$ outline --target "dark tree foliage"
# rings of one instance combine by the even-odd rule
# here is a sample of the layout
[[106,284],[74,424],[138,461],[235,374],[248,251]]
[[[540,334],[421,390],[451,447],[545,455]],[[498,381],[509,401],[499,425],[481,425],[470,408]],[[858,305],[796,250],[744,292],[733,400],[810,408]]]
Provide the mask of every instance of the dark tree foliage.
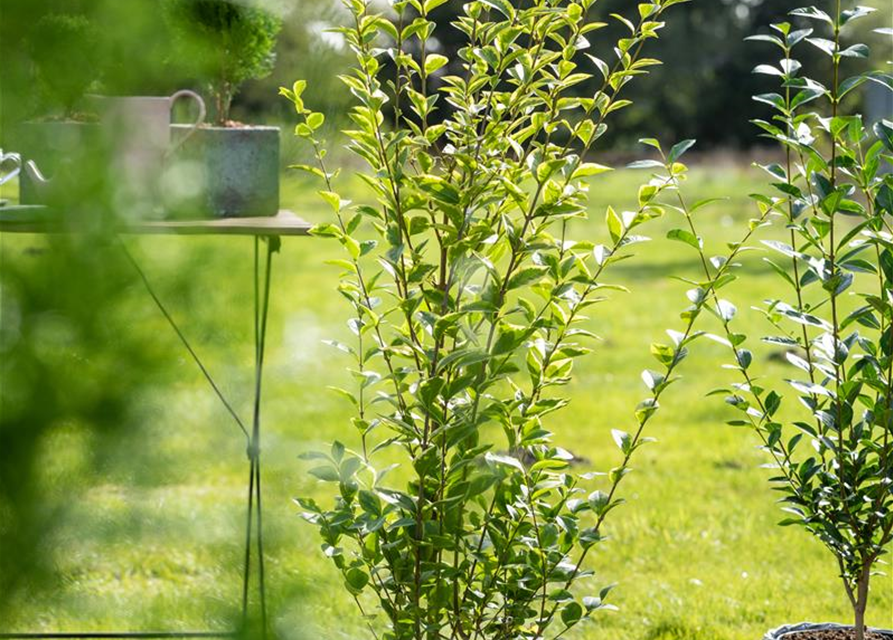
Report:
[[[658,131],[669,140],[696,136],[702,149],[721,145],[744,147],[754,144],[758,132],[748,121],[766,114],[753,102],[751,96],[758,93],[759,81],[751,72],[762,61],[763,51],[743,39],[759,30],[757,26],[780,20],[797,5],[797,0],[775,0],[758,3],[743,3],[736,0],[711,0],[690,3],[683,8],[682,15],[666,28],[666,40],[656,46],[656,55],[665,62],[663,68],[655,72],[661,77],[648,91],[634,96],[638,108],[621,113],[612,137],[615,142],[628,145],[633,142],[629,132],[643,129]],[[605,0],[597,6],[598,18],[607,22],[622,2],[618,0]],[[818,52],[804,51],[804,65],[818,59]]]
[[[653,55],[665,64],[654,71],[657,82],[631,86],[627,97],[635,102],[637,108],[620,111],[605,139],[614,146],[631,147],[643,131],[659,132],[667,139],[697,138],[701,150],[719,146],[748,147],[758,142],[759,131],[750,123],[750,119],[768,117],[769,111],[754,103],[751,96],[759,92],[760,80],[751,71],[765,60],[765,51],[744,40],[747,36],[767,30],[766,25],[784,20],[797,24],[801,23],[787,14],[798,6],[798,0],[696,0],[680,7],[678,16],[668,24],[660,41],[655,44]],[[591,20],[608,22],[609,26],[590,35],[593,45],[616,41],[625,28],[611,17],[611,13],[621,13],[626,3],[622,0],[600,0],[590,10]],[[456,73],[461,62],[457,54],[462,42],[461,33],[452,28],[439,28],[436,33],[441,52],[450,60],[449,73]],[[432,13],[431,19],[441,25],[453,22],[460,13],[465,0],[452,0]],[[806,67],[823,70],[828,64],[819,50],[803,50],[798,54]],[[585,83],[578,86],[579,95],[590,95],[597,87]],[[872,43],[881,59],[883,48],[891,46],[879,38]]]

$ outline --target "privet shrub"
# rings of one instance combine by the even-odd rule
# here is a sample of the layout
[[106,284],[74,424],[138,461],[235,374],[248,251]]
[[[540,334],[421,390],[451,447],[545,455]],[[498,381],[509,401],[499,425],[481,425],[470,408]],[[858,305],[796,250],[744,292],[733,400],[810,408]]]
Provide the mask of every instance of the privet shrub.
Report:
[[[846,595],[852,605],[857,638],[862,640],[871,573],[893,538],[893,294],[893,176],[881,168],[893,159],[893,122],[879,122],[870,130],[859,116],[845,110],[857,87],[870,80],[893,88],[893,77],[880,73],[846,77],[846,60],[870,55],[865,44],[848,42],[851,24],[871,11],[863,6],[844,10],[839,0],[830,14],[815,6],[792,11],[794,19],[817,28],[798,28],[789,23],[774,24],[772,33],[750,38],[773,45],[779,57],[774,64],[759,65],[754,72],[777,78],[781,90],[754,97],[774,108],[773,120],[755,123],[783,149],[783,162],[762,167],[771,177],[773,194],[753,196],[763,213],[784,226],[784,240],[761,241],[774,255],[766,260],[790,292],[786,299],[768,299],[760,308],[773,332],[762,341],[783,348],[791,373],[784,386],[759,375],[752,353],[745,347],[749,337],[734,330],[735,305],[716,298],[708,305],[719,318],[725,334],[713,337],[729,347],[739,380],[729,388],[717,390],[742,416],[730,424],[749,427],[758,435],[776,473],[771,480],[789,517],[780,524],[802,526],[818,537],[835,556]],[[808,44],[827,54],[830,77],[822,82],[806,75],[794,53]],[[707,278],[714,272],[692,222],[689,243],[698,252]],[[681,198],[677,204],[691,222],[693,210]],[[698,298],[706,293],[701,286],[690,294]]]
[[[664,11],[683,0],[659,0],[639,4],[634,20],[615,15],[629,30],[606,61],[589,53],[590,39],[603,24],[586,20],[593,0],[537,0],[521,5],[503,0],[470,1],[454,26],[465,35],[461,77],[438,74],[448,60],[437,52],[429,13],[445,0],[394,1],[395,18],[374,14],[366,0],[347,1],[354,25],[341,30],[356,56],[357,65],[343,80],[359,103],[351,113],[350,149],[369,165],[363,178],[378,198],[374,206],[354,206],[336,194],[323,143],[315,137],[324,117],[305,108],[302,81],[281,92],[293,102],[300,120],[295,132],[315,148],[319,165],[299,167],[326,182],[322,196],[335,213],[334,222],[317,226],[315,235],[336,238],[346,250],[339,290],[352,306],[355,344],[334,344],[352,357],[356,389],[339,391],[355,408],[356,452],[336,441],[329,452],[309,454],[314,477],[336,484],[340,493],[331,507],[301,498],[305,518],[319,528],[325,554],[331,557],[361,610],[365,593],[373,593],[389,622],[385,639],[556,638],[608,604],[609,585],[581,599],[570,588],[592,573],[583,566],[589,551],[602,540],[604,519],[621,501],[617,491],[670,375],[646,374],[651,396],[638,407],[632,432],[614,431],[621,461],[602,478],[602,488],[588,494],[582,487],[592,476],[576,477],[568,468],[572,455],[554,442],[547,421],[568,402],[556,392],[571,379],[574,360],[588,353],[583,313],[614,287],[604,280],[609,267],[629,256],[629,247],[645,239],[635,229],[663,211],[653,203],[663,185],[644,185],[636,212],[607,212],[607,245],[571,241],[568,222],[585,216],[588,178],[609,169],[584,159],[605,131],[607,117],[630,103],[620,97],[626,84],[658,62],[642,56],[644,45],[658,35]],[[386,463],[407,460],[412,478],[403,486],[388,485]],[[575,96],[573,87],[593,75],[602,79],[600,90],[591,96]],[[685,356],[680,345],[662,348],[658,356],[671,370]],[[393,82],[382,81],[384,65],[394,65]],[[385,104],[393,110],[395,125],[385,126]]]

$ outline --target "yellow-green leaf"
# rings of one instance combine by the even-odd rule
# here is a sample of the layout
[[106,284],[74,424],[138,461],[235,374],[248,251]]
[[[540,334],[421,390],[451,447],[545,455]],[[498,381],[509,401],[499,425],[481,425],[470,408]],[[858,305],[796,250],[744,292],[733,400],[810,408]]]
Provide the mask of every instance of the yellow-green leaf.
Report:
[[426,57],[424,67],[426,75],[430,75],[448,63],[448,57],[438,54],[431,54]]

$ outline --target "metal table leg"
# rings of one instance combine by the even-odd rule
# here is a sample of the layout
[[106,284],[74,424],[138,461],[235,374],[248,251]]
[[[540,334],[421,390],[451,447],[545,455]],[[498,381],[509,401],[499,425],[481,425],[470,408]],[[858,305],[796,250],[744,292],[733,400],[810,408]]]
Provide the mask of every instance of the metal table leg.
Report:
[[252,565],[251,558],[252,543],[256,543],[259,604],[260,608],[260,636],[265,639],[267,631],[267,614],[264,567],[260,446],[261,394],[273,253],[279,252],[280,238],[276,236],[263,237],[266,244],[265,260],[261,263],[261,237],[254,236],[254,311],[255,379],[252,428],[250,433],[218,386],[201,360],[152,287],[145,273],[121,241],[120,246],[140,277],[151,298],[201,371],[206,380],[247,439],[247,455],[249,459],[249,484],[242,595],[241,628],[235,631],[169,631],[147,632],[68,632],[0,633],[0,640],[70,640],[94,638],[99,640],[128,639],[221,638],[249,636],[249,605],[248,598]]
[[260,602],[261,624],[261,637],[266,638],[267,620],[263,544],[262,513],[260,424],[262,383],[268,313],[272,262],[273,253],[278,252],[280,241],[277,236],[266,237],[266,255],[262,268],[260,254],[260,238],[255,237],[254,254],[254,312],[255,358],[255,386],[252,430],[248,450],[248,455],[250,462],[250,472],[243,583],[242,606],[242,623],[244,629],[248,621],[248,597],[251,567],[251,555],[253,524],[257,548],[258,588]]

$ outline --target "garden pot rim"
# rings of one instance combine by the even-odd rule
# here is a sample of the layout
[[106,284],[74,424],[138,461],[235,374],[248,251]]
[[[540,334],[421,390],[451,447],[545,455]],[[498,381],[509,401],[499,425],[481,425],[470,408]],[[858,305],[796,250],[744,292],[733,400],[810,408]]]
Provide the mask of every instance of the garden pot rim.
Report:
[[[771,630],[764,636],[763,640],[795,640],[795,634],[799,632],[844,629],[850,629],[854,625],[835,623],[825,623],[803,622],[801,623],[789,624],[783,625],[775,629]],[[893,638],[893,630],[871,627],[867,627],[868,631]]]

